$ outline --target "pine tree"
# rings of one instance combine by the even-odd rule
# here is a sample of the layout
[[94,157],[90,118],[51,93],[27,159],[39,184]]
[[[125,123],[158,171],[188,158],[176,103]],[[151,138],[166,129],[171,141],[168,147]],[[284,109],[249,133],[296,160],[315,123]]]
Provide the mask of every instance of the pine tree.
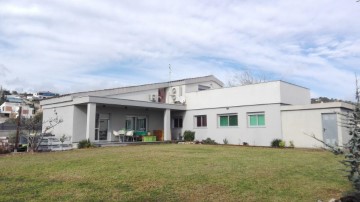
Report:
[[1,85],[0,87],[0,105],[2,105],[5,101],[5,96],[4,91]]
[[345,127],[347,128],[351,137],[349,141],[345,146],[346,149],[348,149],[349,153],[345,154],[345,158],[342,162],[345,166],[349,168],[347,177],[352,183],[355,189],[359,194],[360,190],[360,172],[359,168],[360,164],[360,92],[358,83],[358,79],[356,79],[356,102],[354,111],[351,114],[345,115],[346,119]]

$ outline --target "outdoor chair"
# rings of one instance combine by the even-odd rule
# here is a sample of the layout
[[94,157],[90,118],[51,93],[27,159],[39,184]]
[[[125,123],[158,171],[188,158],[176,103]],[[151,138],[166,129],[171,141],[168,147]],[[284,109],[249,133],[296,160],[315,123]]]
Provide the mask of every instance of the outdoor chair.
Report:
[[118,131],[119,137],[119,142],[124,142],[125,137],[126,133],[126,130],[122,129]]
[[119,132],[115,131],[116,130],[113,130],[113,134],[115,137],[119,137],[119,141],[120,141],[120,137]]
[[126,131],[125,137],[128,139],[132,139],[133,142],[134,140],[134,131],[132,130],[128,130],[130,131]]

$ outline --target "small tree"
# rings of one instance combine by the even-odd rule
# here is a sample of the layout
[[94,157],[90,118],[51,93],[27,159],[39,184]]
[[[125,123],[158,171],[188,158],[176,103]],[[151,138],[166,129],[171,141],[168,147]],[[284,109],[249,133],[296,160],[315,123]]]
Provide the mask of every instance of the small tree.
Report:
[[63,144],[67,138],[68,137],[64,134],[63,134],[60,139],[61,145],[62,151],[63,149]]
[[344,114],[340,114],[344,117],[342,121],[342,126],[347,129],[351,137],[348,143],[343,146],[349,151],[344,154],[345,152],[338,147],[340,146],[335,146],[327,144],[323,141],[317,138],[316,138],[314,134],[311,136],[318,141],[322,142],[325,146],[327,148],[337,155],[343,153],[346,160],[340,161],[349,169],[344,171],[348,172],[347,178],[351,182],[355,190],[355,194],[360,195],[360,168],[359,170],[360,164],[360,91],[358,82],[358,78],[356,76],[356,91],[355,95],[356,99],[355,108],[352,113]]
[[0,87],[0,105],[4,103],[5,101],[5,93],[3,88],[2,87],[1,85]]
[[[64,121],[62,119],[58,117],[56,110],[54,110],[55,119],[51,117],[47,120],[43,121],[43,115],[41,112],[36,114],[36,115],[28,119],[22,119],[21,130],[26,132],[27,133],[23,136],[27,139],[28,143],[28,152],[34,152],[38,151],[40,144],[43,139],[44,135],[45,134],[49,132],[55,127]],[[42,133],[41,131],[43,125],[47,125],[43,131]]]
[[341,162],[350,169],[346,171],[350,174],[347,175],[349,180],[351,181],[356,191],[356,192],[360,192],[360,172],[359,168],[360,164],[360,92],[358,83],[358,79],[356,77],[356,99],[355,110],[350,114],[345,114],[346,122],[344,126],[348,129],[351,138],[345,146],[349,151],[349,153],[345,154],[345,160]]
[[228,86],[231,87],[245,85],[260,83],[268,81],[267,80],[265,75],[262,76],[256,75],[252,72],[248,70],[241,73],[237,74],[236,73],[230,81],[228,81]]

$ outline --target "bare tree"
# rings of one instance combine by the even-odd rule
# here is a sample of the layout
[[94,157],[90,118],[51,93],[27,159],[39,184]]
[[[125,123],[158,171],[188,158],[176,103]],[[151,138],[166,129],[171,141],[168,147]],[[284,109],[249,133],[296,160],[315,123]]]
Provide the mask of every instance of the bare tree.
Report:
[[[54,111],[54,117],[52,117],[44,121],[43,122],[43,118],[42,113],[39,113],[32,117],[28,119],[22,119],[21,128],[22,131],[26,131],[24,135],[23,136],[27,139],[28,145],[28,152],[34,152],[38,151],[40,144],[43,139],[44,135],[45,134],[49,132],[55,127],[64,121],[60,118],[59,118],[57,113],[55,109]],[[43,131],[41,131],[42,126],[45,126],[43,125],[47,125]]]
[[267,80],[265,75],[260,75],[262,76],[257,75],[252,72],[248,70],[241,73],[235,74],[231,80],[229,81],[228,82],[228,86],[231,87],[245,85],[253,84],[258,83],[266,82]]

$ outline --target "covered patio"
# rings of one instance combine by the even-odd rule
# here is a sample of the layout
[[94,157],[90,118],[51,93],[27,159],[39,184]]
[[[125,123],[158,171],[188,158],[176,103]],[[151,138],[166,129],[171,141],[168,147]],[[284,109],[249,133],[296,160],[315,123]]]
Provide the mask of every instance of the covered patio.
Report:
[[[161,103],[130,100],[114,98],[90,96],[74,98],[74,125],[77,126],[73,128],[73,142],[78,142],[85,139],[88,139],[92,142],[99,143],[122,142],[151,141],[162,141],[171,140],[171,111],[185,111],[185,105],[178,105]],[[116,134],[120,132],[121,136]]]

